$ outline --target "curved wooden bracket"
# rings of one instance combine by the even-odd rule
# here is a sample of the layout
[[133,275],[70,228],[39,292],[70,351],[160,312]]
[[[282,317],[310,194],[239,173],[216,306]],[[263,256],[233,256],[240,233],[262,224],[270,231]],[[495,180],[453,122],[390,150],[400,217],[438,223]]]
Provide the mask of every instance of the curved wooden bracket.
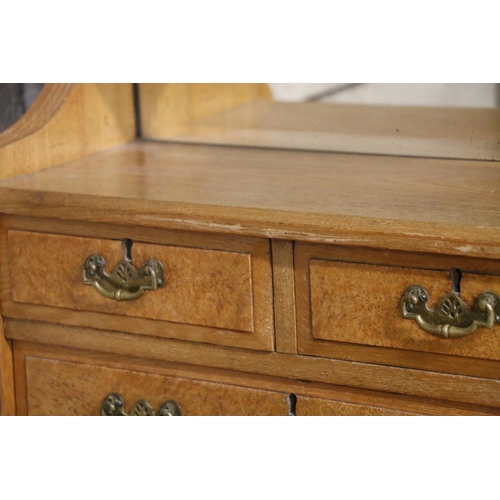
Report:
[[134,139],[135,135],[135,119],[132,84],[45,84],[42,90],[32,106],[17,122],[0,134],[0,181],[21,175],[34,172],[86,156]]
[[53,83],[46,83],[43,87],[40,93],[33,104],[22,117],[11,126],[4,131],[0,133],[0,148],[17,141],[37,131],[50,121],[59,110],[66,100],[75,84]]

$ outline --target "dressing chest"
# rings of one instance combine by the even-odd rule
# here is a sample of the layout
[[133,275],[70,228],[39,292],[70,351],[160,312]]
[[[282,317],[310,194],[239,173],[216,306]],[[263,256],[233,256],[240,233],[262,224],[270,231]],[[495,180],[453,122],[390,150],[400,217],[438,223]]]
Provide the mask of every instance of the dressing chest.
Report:
[[272,102],[266,85],[209,85],[47,84],[31,110],[0,137],[0,402],[2,415],[500,415],[500,110],[418,109]]

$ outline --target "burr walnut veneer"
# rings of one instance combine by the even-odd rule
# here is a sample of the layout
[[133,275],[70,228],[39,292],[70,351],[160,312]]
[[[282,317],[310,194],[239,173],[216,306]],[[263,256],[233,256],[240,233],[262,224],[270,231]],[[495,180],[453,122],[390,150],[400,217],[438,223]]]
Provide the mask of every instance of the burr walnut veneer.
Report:
[[[255,97],[268,97],[265,87],[237,87],[141,86],[135,96],[144,103],[140,113],[145,137],[133,137],[132,86],[55,86],[45,125],[41,116],[4,136],[0,189],[0,399],[1,414],[40,415],[161,414],[164,403],[173,401],[184,415],[500,415],[500,328],[496,298],[500,293],[500,215],[498,147],[488,142],[499,137],[499,113],[450,111],[455,123],[447,126],[445,110],[431,112],[337,107],[319,107],[316,122],[310,114],[316,107],[247,103]],[[419,300],[435,308],[473,320],[470,335],[443,339],[402,316],[419,307]],[[378,123],[376,116],[400,125],[404,139]],[[415,284],[426,289],[406,304],[401,297]],[[436,119],[432,138],[424,125],[431,115]],[[443,336],[464,332],[466,327],[445,328]],[[29,154],[41,147],[38,162],[29,162]],[[478,128],[468,144],[469,122]],[[245,107],[220,114],[241,102]]]

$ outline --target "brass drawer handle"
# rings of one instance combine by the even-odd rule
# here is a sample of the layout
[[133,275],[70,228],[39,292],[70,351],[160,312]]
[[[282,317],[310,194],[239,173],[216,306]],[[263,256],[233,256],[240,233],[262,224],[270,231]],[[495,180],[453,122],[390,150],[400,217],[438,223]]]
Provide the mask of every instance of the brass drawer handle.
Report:
[[124,250],[124,259],[118,263],[109,275],[105,272],[106,262],[104,258],[98,254],[92,254],[86,259],[82,269],[82,284],[93,286],[99,293],[108,298],[120,301],[130,300],[138,298],[146,291],[151,290],[155,290],[164,286],[164,271],[163,266],[159,260],[155,259],[151,259],[145,262],[141,270],[137,271],[132,264],[131,250],[133,242],[129,239],[124,239],[122,243]]
[[429,296],[425,288],[418,285],[412,285],[406,289],[401,300],[400,307],[401,316],[405,319],[413,319],[424,331],[441,338],[456,338],[465,336],[474,332],[479,328],[492,328],[494,324],[500,322],[500,297],[494,292],[482,292],[475,300],[472,309],[459,297],[460,289],[459,285],[460,273],[458,273],[458,281],[454,283],[453,290],[441,299],[434,310],[427,308]]
[[[124,411],[125,403],[123,398],[120,394],[114,393],[109,393],[104,399],[101,406],[100,413],[101,416],[156,416],[155,412],[151,405],[146,400],[142,399],[134,403],[130,409],[129,415]],[[158,412],[158,416],[181,416],[181,410],[178,404],[173,400],[169,400],[162,403]]]

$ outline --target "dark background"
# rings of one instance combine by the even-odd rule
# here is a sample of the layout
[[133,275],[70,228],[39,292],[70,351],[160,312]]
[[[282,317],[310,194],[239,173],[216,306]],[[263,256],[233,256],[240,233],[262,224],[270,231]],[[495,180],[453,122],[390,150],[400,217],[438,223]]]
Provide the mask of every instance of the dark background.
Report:
[[33,103],[43,87],[44,83],[0,83],[0,132],[6,129],[21,117],[29,108]]

